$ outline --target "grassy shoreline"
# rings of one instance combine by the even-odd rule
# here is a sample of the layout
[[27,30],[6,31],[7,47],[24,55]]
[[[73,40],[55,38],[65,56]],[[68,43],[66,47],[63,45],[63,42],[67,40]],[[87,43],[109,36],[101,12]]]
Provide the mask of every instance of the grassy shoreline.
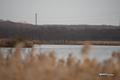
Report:
[[33,47],[34,46],[33,42],[19,38],[12,38],[10,39],[0,39],[0,47],[16,47],[14,46],[18,43],[22,43],[20,42],[24,43],[24,46],[22,47]]
[[83,45],[87,42],[92,45],[120,45],[120,41],[61,41],[63,40],[59,41],[55,40],[57,41],[45,41],[33,40],[32,42],[35,44],[56,44],[60,45],[58,44],[63,45]]
[[92,45],[107,45],[111,46],[109,45],[116,46],[120,46],[120,41],[73,41],[59,40],[60,41],[56,40],[47,41],[33,40],[31,41],[22,39],[22,38],[17,37],[17,38],[4,39],[0,39],[0,47],[14,47],[15,45],[16,44],[22,42],[24,43],[24,47],[28,47],[28,48],[33,46],[35,44],[48,44],[49,46],[49,44],[64,45],[85,45],[83,44],[88,43]]

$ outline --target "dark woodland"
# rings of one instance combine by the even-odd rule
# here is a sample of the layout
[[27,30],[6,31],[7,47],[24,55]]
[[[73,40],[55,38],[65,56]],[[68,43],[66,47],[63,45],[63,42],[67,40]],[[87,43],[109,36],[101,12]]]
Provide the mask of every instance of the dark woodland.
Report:
[[13,22],[11,21],[2,21],[1,19],[0,24],[0,39],[5,38],[11,38],[15,36],[20,36],[26,39],[31,40],[42,40],[40,41],[44,40],[45,41],[56,40],[60,41],[58,40],[76,41],[120,41],[120,26],[103,25],[36,25],[24,23]]

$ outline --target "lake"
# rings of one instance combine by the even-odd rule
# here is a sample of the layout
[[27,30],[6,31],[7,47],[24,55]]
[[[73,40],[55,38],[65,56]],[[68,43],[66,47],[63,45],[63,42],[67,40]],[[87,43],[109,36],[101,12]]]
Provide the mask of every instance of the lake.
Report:
[[[82,60],[80,53],[81,53],[81,48],[82,50],[83,45],[39,45],[35,44],[34,49],[34,53],[36,54],[40,54],[40,52],[44,52],[48,53],[50,51],[55,51],[56,53],[56,55],[58,59],[62,58],[66,60],[69,54],[72,53],[73,55],[76,59],[80,59]],[[88,56],[86,57],[89,57],[91,59],[95,57],[96,57],[99,62],[101,62],[107,59],[111,58],[113,50],[114,51],[118,51],[120,50],[120,46],[112,46],[98,45],[91,45],[91,49]],[[4,51],[5,55],[4,55],[5,57],[8,53],[8,50],[12,48],[0,48],[0,49]],[[23,48],[23,53],[25,53],[25,54],[30,52],[31,48]],[[14,48],[11,50],[14,51]]]

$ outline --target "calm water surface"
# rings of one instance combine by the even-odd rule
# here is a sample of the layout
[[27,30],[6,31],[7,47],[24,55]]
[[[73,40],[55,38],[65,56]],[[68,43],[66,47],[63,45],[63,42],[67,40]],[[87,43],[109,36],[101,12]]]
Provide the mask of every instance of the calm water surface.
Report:
[[[80,53],[81,53],[81,48],[82,50],[83,45],[39,45],[35,44],[34,48],[34,52],[35,54],[39,54],[43,52],[49,53],[47,52],[51,51],[55,51],[56,52],[56,56],[59,58],[57,59],[62,58],[66,60],[69,54],[72,53],[73,55],[76,59],[80,59],[82,60]],[[97,58],[97,60],[101,62],[107,59],[111,58],[111,56],[113,51],[118,51],[120,50],[120,46],[110,46],[96,45],[92,45],[91,48],[89,55],[86,57],[89,57],[91,59],[95,57]],[[26,54],[30,52],[31,48],[23,48],[23,53]],[[8,50],[12,48],[0,48],[0,49],[5,51],[6,55],[5,53],[6,56],[8,54]],[[14,51],[14,50],[15,49],[11,50]]]

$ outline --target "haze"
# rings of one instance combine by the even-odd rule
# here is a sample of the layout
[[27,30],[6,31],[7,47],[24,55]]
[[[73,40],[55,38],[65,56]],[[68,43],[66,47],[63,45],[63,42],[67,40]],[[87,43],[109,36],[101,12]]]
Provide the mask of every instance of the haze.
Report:
[[74,24],[78,25],[79,24],[98,25],[104,25],[102,24],[109,25],[114,25],[118,26],[120,21],[120,0],[0,0],[0,19],[5,20],[10,20],[10,21],[26,23],[35,24],[35,13],[37,13],[37,23],[38,25],[49,24],[65,24],[69,25]]

